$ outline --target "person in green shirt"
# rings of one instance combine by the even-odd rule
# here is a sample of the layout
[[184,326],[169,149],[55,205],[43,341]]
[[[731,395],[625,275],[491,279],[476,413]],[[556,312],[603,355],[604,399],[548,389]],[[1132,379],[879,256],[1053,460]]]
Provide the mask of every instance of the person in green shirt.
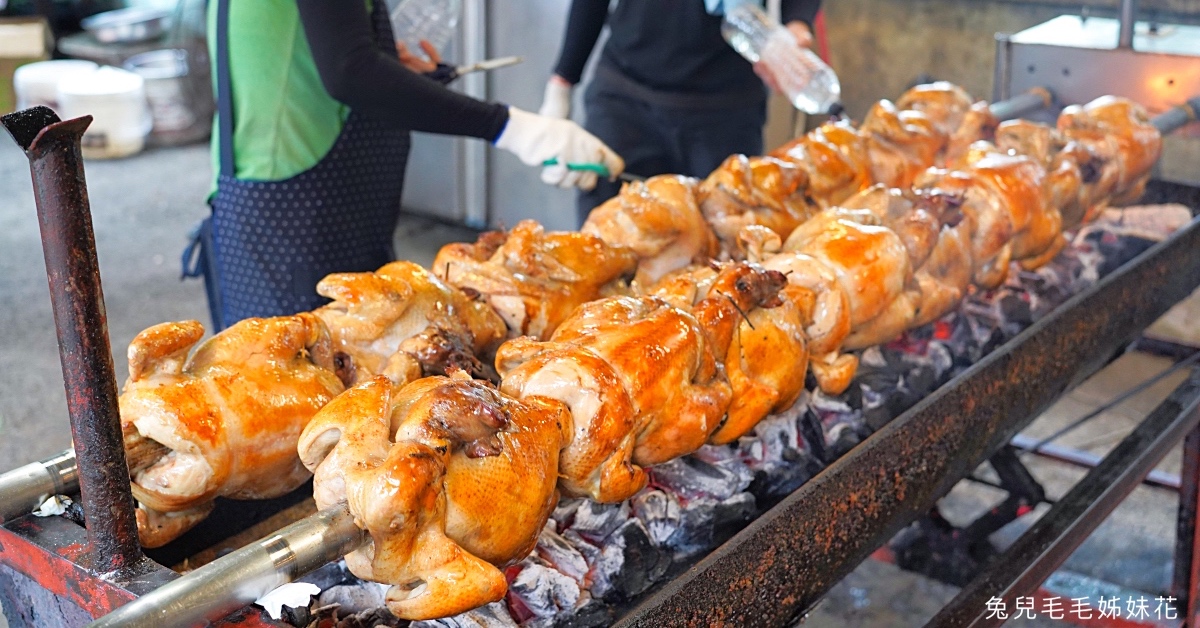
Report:
[[[213,215],[198,228],[194,245],[185,254],[185,274],[204,276],[214,327],[218,330],[245,318],[286,315],[315,308],[327,301],[315,293],[315,284],[328,273],[371,271],[394,259],[392,240],[397,222],[411,130],[480,138],[511,152],[532,167],[556,158],[560,164],[596,162],[605,164],[614,177],[623,170],[623,161],[606,145],[574,123],[464,96],[417,72],[413,55],[397,48],[383,0],[214,0],[209,6],[209,33],[219,107],[213,145],[216,180],[210,200]],[[595,174],[558,167],[543,168],[542,180],[559,186],[589,188],[598,183]]]

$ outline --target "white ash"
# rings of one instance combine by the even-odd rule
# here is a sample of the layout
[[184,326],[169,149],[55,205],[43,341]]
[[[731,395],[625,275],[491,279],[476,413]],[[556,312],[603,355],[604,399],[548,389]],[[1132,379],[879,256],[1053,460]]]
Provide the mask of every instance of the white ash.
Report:
[[587,588],[589,581],[588,577],[589,567],[582,553],[564,538],[555,532],[555,524],[551,519],[540,534],[535,550],[536,555],[541,558],[558,571],[572,578],[582,588]]
[[435,620],[418,621],[410,623],[410,628],[516,628],[519,624],[512,618],[503,602],[495,602],[452,617]]
[[317,608],[335,604],[339,604],[339,614],[355,614],[386,606],[386,595],[389,585],[363,581],[358,581],[353,583],[334,586],[320,592],[316,604]]
[[678,529],[682,523],[682,510],[676,497],[656,489],[649,489],[641,492],[631,500],[634,515],[644,523],[650,538],[656,545],[664,545]]
[[583,597],[583,592],[577,581],[557,570],[538,557],[532,556],[527,558],[519,564],[520,570],[516,577],[509,585],[509,594],[519,599],[524,606],[537,618],[552,619],[568,615],[576,609]]

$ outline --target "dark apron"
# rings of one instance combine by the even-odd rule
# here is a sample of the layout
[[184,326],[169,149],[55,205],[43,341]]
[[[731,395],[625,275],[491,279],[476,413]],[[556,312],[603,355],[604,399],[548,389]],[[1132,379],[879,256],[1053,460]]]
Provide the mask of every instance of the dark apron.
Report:
[[[220,162],[217,192],[211,203],[212,215],[193,232],[193,243],[184,254],[184,276],[203,276],[215,331],[247,318],[286,315],[313,309],[328,301],[315,293],[315,284],[328,273],[372,271],[394,259],[393,236],[398,220],[404,172],[410,145],[409,132],[390,130],[355,111],[350,112],[343,129],[328,154],[311,169],[282,181],[253,181],[236,179],[233,146],[233,111],[228,56],[228,0],[219,0],[217,26],[217,62]],[[377,46],[387,54],[395,55],[395,46],[385,1],[375,0],[371,15]]]

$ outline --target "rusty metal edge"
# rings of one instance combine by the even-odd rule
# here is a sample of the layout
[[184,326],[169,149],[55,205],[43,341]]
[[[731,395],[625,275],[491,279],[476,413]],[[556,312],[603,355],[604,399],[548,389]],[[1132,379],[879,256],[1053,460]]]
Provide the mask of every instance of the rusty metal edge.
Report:
[[[88,612],[94,618],[98,618],[178,578],[179,574],[149,559],[143,559],[131,569],[124,569],[116,574],[96,574],[79,562],[88,549],[85,529],[61,517],[23,517],[0,526],[0,563],[34,580],[39,586]],[[247,607],[211,626],[237,626],[241,628],[286,628],[289,624],[273,621],[259,608]]]
[[708,556],[633,609],[616,624],[622,626],[705,625],[736,624],[783,625],[795,620],[873,551],[933,505],[946,492],[1065,392],[1090,376],[1143,329],[1200,285],[1200,221],[1195,221],[1147,251],[989,355],[859,445]]
[[1160,461],[1164,455],[1200,422],[1200,378],[1194,370],[1185,381],[1103,459],[1100,465],[1081,480],[991,565],[960,591],[952,601],[931,619],[927,626],[949,627],[968,626],[999,626],[1004,620],[987,609],[987,601],[994,597],[1002,598],[1009,609],[1016,598],[1037,589],[1140,483],[1142,477]]

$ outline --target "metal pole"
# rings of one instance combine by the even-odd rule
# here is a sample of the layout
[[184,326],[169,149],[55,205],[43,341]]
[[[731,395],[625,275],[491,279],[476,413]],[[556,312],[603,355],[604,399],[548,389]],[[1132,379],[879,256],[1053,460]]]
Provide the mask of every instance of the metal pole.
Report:
[[1015,119],[1035,111],[1049,107],[1053,102],[1054,98],[1052,93],[1047,88],[1035,87],[1019,95],[989,105],[989,111],[995,116],[1001,120]]
[[80,485],[92,566],[96,571],[109,572],[132,566],[143,557],[139,541],[120,425],[116,385],[81,152],[81,139],[92,118],[88,116],[63,122],[47,107],[37,107],[0,117],[1,122],[29,158],[63,372],[74,447],[78,460]]
[[1200,546],[1197,525],[1197,509],[1200,502],[1200,427],[1190,432],[1184,441],[1179,508],[1177,518],[1174,569],[1172,592],[1183,614],[1185,625],[1194,626],[1200,601]]
[[28,514],[52,495],[73,493],[78,488],[78,477],[74,452],[67,450],[44,460],[28,464],[0,475],[0,523]]
[[1132,49],[1137,8],[1137,0],[1121,0],[1119,11],[1119,29],[1118,48],[1128,49]]
[[986,601],[999,597],[1009,609],[1015,599],[1037,589],[1139,484],[1142,477],[1160,461],[1165,454],[1200,423],[1200,377],[1194,372],[1093,470],[1061,499],[987,569],[973,580],[929,622],[926,626],[997,626],[1005,622],[999,615],[988,611]]
[[164,626],[195,626],[219,619],[255,601],[270,591],[353,551],[368,541],[370,536],[354,524],[354,519],[344,505],[326,509],[286,527],[272,535],[203,566],[173,581],[93,622],[89,628],[160,628]]

